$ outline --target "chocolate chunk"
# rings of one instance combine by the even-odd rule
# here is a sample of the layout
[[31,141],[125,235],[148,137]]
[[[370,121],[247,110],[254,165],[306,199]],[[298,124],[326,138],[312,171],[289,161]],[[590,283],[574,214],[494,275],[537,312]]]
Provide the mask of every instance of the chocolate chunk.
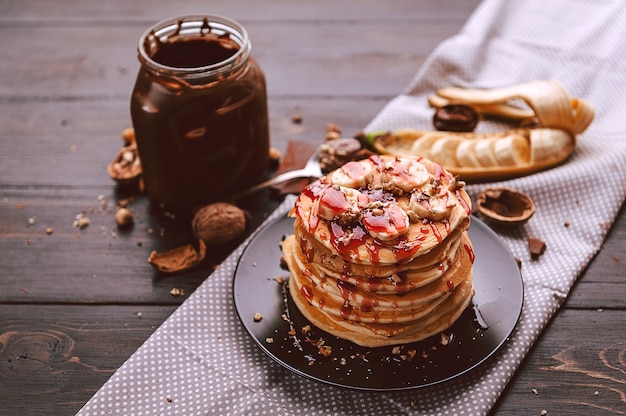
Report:
[[437,109],[433,117],[433,124],[436,129],[442,131],[465,132],[472,132],[476,127],[480,118],[479,114],[470,106],[463,104],[448,104]]
[[528,239],[530,255],[533,260],[537,260],[539,257],[545,253],[547,247],[544,241],[540,239],[531,237]]

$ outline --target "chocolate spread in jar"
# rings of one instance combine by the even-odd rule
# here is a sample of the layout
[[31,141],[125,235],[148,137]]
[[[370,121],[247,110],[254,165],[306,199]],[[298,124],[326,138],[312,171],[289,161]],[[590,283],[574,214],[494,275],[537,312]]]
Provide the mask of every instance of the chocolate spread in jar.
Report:
[[[138,74],[131,102],[131,114],[143,171],[145,188],[149,195],[159,201],[172,206],[192,206],[219,199],[258,181],[265,171],[268,162],[269,140],[265,78],[258,64],[249,54],[249,41],[244,29],[233,22],[222,18],[202,17],[190,17],[167,22],[173,31],[165,36],[155,28],[145,34],[139,47],[139,58],[142,64]],[[195,18],[197,30],[183,29],[183,23]],[[222,20],[218,29],[212,27],[213,20]],[[240,31],[225,29],[223,23],[231,25]]]

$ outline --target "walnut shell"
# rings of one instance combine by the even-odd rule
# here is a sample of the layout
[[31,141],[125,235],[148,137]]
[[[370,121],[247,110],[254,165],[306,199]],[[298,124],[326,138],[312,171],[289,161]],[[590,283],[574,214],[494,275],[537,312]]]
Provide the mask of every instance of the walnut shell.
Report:
[[246,226],[246,216],[243,210],[232,204],[224,202],[218,202],[203,207],[196,213],[192,221],[192,227],[194,236],[199,239],[210,245],[218,245],[235,239],[244,233]]
[[154,269],[162,273],[169,274],[185,272],[192,269],[200,264],[206,256],[206,245],[201,239],[198,243],[197,251],[192,244],[181,246],[165,252],[159,253],[153,250],[149,257],[148,262],[152,265]]
[[506,226],[518,226],[527,222],[533,215],[535,211],[535,206],[533,200],[527,195],[514,189],[506,188],[488,188],[479,193],[477,200],[477,207],[482,216],[495,225]]
[[132,185],[138,183],[142,172],[142,166],[139,158],[136,144],[135,143],[122,147],[113,161],[109,164],[107,169],[110,177],[118,183],[122,185]]

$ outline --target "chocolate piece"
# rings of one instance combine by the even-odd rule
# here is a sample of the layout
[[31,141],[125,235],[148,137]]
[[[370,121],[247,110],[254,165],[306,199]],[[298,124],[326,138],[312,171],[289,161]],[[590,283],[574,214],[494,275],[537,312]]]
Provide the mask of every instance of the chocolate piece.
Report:
[[448,104],[437,109],[433,117],[433,124],[436,129],[442,131],[465,132],[471,132],[475,129],[480,117],[478,113],[470,106],[463,104]]
[[540,239],[531,237],[528,239],[529,249],[530,253],[533,260],[537,260],[540,256],[544,254],[547,248],[545,242]]

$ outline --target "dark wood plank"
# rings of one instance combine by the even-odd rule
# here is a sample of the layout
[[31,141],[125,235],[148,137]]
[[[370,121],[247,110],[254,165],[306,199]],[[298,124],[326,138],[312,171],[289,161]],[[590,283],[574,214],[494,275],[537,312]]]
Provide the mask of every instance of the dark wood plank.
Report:
[[[130,125],[129,103],[126,99],[80,100],[62,100],[53,103],[36,101],[4,102],[0,100],[0,137],[6,138],[0,141],[0,176],[3,185],[19,186],[82,187],[93,187],[99,190],[83,196],[96,198],[98,194],[111,192],[113,183],[106,173],[106,167],[114,158],[122,144],[121,131]],[[271,144],[284,152],[288,140],[303,140],[318,144],[323,140],[327,124],[331,122],[341,126],[345,134],[351,136],[360,131],[380,110],[389,99],[381,97],[355,99],[351,97],[299,97],[283,98],[269,97]],[[292,123],[291,116],[296,113],[302,115],[302,122],[298,124]]]
[[[417,22],[409,20],[397,22],[384,20],[375,24],[323,22],[292,23],[251,22],[247,25],[253,44],[253,53],[266,73],[269,96],[315,95],[332,96],[344,95],[369,96],[396,94],[403,89],[425,58],[442,39],[454,35],[458,30],[461,22]],[[106,34],[107,42],[101,42],[103,27],[82,26],[60,27],[18,27],[10,30],[13,35],[3,40],[5,46],[0,51],[0,62],[11,62],[0,66],[0,76],[13,82],[0,84],[0,94],[11,99],[55,99],[129,97],[139,65],[136,56],[136,47],[139,37],[145,29],[141,24],[130,27],[117,27]],[[359,42],[353,37],[356,32],[363,41]],[[51,45],[73,45],[52,49]],[[276,42],[289,37],[290,42]],[[21,59],[24,55],[29,56],[28,60]]]
[[[1,415],[73,415],[143,343],[174,310],[175,306],[159,306],[143,307],[118,305],[112,306],[63,306],[0,305],[0,389]],[[33,319],[33,312],[37,313],[38,319]]]
[[563,309],[557,315],[547,330],[528,356],[514,378],[513,384],[506,389],[496,408],[490,414],[495,415],[540,415],[542,410],[546,410],[548,415],[617,415],[624,414],[625,405],[624,392],[624,365],[623,356],[626,346],[622,331],[626,313],[623,309],[618,311],[596,311]]
[[620,212],[601,250],[592,261],[572,290],[565,304],[569,308],[584,308],[593,309],[616,308],[625,309],[624,299],[626,292],[626,260],[624,256],[626,244],[626,204],[621,207]]
[[285,1],[262,2],[251,0],[212,0],[210,4],[200,1],[175,2],[164,0],[151,1],[150,3],[115,0],[106,2],[76,2],[69,0],[61,0],[51,3],[45,0],[5,0],[0,5],[0,21],[5,25],[15,25],[16,23],[49,22],[59,21],[87,25],[125,22],[144,26],[151,22],[174,16],[203,13],[228,16],[243,21],[316,21],[343,20],[358,21],[404,20],[408,19],[427,22],[431,21],[452,20],[463,22],[476,7],[478,0],[459,1],[455,0],[442,0],[435,2],[417,2],[410,0],[399,0],[392,2],[372,0],[321,0],[314,2],[302,2],[296,3]]

